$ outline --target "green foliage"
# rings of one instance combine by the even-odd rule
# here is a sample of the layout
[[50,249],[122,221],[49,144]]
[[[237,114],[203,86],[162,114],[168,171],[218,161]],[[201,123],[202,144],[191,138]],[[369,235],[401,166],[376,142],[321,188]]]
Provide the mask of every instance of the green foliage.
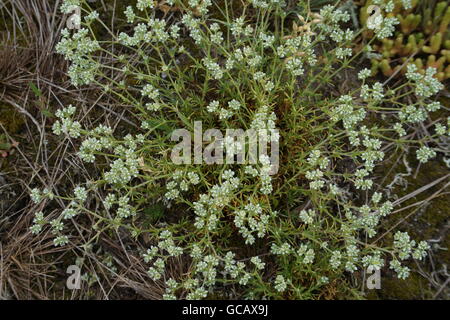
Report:
[[[80,144],[78,156],[88,164],[106,163],[101,176],[75,188],[72,195],[63,196],[49,189],[32,189],[33,202],[64,201],[68,206],[51,220],[45,212],[37,212],[31,230],[35,235],[49,229],[55,246],[63,246],[72,241],[65,227],[87,215],[96,230],[113,235],[119,230],[136,239],[144,239],[148,247],[139,251],[148,267],[148,280],[165,286],[165,299],[234,298],[306,299],[339,297],[338,290],[348,297],[360,296],[348,279],[369,267],[391,269],[402,279],[407,278],[411,270],[404,264],[411,259],[423,260],[429,247],[426,241],[411,239],[408,233],[397,230],[387,233],[389,240],[381,245],[377,237],[382,221],[394,211],[395,198],[379,186],[373,171],[393,149],[412,148],[422,164],[437,156],[434,141],[449,135],[448,122],[442,121],[434,133],[418,138],[414,132],[428,121],[428,116],[442,107],[433,98],[444,86],[433,77],[437,71],[429,67],[424,75],[411,63],[403,83],[390,88],[370,78],[370,69],[353,70],[355,59],[368,52],[372,41],[360,51],[353,52],[352,45],[359,32],[348,28],[350,14],[333,6],[323,6],[319,12],[304,12],[305,8],[287,9],[284,1],[272,0],[226,1],[223,7],[207,0],[167,1],[168,8],[161,8],[156,2],[139,0],[136,5],[125,9],[128,26],[114,33],[95,11],[86,9],[82,30],[64,31],[57,49],[70,63],[68,73],[74,86],[96,85],[127,107],[139,129],[123,133],[102,124],[88,128],[80,122],[76,106],[67,106],[57,112],[53,130],[55,134]],[[199,120],[205,129],[259,129],[280,143],[280,168],[275,174],[269,174],[275,160],[262,153],[256,163],[237,164],[233,161],[176,164],[170,156],[176,143],[169,139],[173,130],[186,129],[192,132]],[[383,39],[391,34],[396,21],[387,18],[380,26],[374,26],[376,39]],[[228,153],[236,147],[249,151],[251,143],[217,139]],[[345,85],[344,77],[349,71],[356,72],[354,82]],[[77,0],[65,0],[62,9],[66,13]],[[388,39],[388,43],[394,47],[396,40]],[[106,30],[98,32],[93,25]]]

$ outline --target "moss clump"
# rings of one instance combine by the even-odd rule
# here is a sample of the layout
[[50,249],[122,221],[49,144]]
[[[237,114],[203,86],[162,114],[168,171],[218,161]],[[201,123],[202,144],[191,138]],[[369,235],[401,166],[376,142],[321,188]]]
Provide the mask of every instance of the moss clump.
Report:
[[429,286],[426,279],[415,273],[411,274],[407,281],[396,279],[394,275],[391,277],[382,277],[380,290],[373,290],[369,291],[368,295],[368,299],[378,299],[376,298],[390,299],[413,300],[426,298],[427,294],[425,293],[429,290]]
[[24,123],[24,121],[20,113],[17,112],[12,106],[3,104],[0,103],[0,122],[9,134],[15,134],[19,132],[21,128]]
[[[427,259],[421,268],[423,272],[430,273],[450,263],[450,252],[442,248],[449,248],[450,244],[447,228],[449,217],[448,195],[443,195],[430,200],[425,206],[416,207],[396,213],[388,218],[385,223],[387,227],[399,224],[398,229],[409,233],[412,237],[421,238],[426,240],[435,239],[441,239],[436,246],[430,243],[432,247],[433,265]],[[381,290],[372,290],[368,292],[368,299],[431,299],[436,294],[435,289],[426,278],[416,272],[412,272],[408,280],[399,280],[391,270],[385,268],[382,272]],[[417,173],[406,177],[407,185],[394,188],[393,193],[400,198],[448,174],[448,169],[442,159],[438,158],[423,165]],[[446,181],[445,181],[404,202],[401,206],[405,207],[426,199],[442,188]],[[410,168],[416,168],[418,164],[413,151],[407,158]],[[406,172],[407,168],[402,165],[395,172]],[[388,236],[382,240],[388,243],[393,240]],[[408,266],[413,270],[417,270],[416,265],[412,263]],[[388,181],[392,180],[394,174],[388,176]],[[387,164],[386,173],[392,167]]]

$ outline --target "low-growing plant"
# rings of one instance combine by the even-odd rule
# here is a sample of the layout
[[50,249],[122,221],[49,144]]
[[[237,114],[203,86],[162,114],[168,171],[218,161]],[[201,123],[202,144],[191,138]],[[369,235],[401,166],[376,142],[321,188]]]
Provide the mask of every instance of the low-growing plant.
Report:
[[[48,219],[44,209],[36,214],[32,233],[53,232],[55,246],[63,246],[72,240],[65,230],[65,224],[75,223],[85,215],[92,217],[97,234],[119,229],[138,239],[145,236],[152,244],[140,254],[148,265],[149,281],[162,281],[166,289],[165,299],[236,298],[317,298],[333,288],[354,296],[347,281],[349,274],[367,269],[391,268],[403,280],[411,271],[405,264],[409,259],[423,260],[429,247],[426,241],[414,240],[405,232],[393,229],[381,234],[383,218],[391,214],[398,203],[384,194],[374,175],[374,170],[389,153],[408,148],[416,149],[418,161],[424,163],[438,154],[433,141],[449,134],[448,123],[428,124],[429,114],[442,107],[431,98],[444,87],[434,77],[436,70],[430,67],[423,76],[412,63],[402,84],[392,88],[371,78],[369,69],[357,70],[358,77],[352,85],[342,83],[343,75],[350,71],[375,40],[392,36],[396,19],[383,17],[373,28],[375,36],[362,51],[353,52],[353,41],[364,30],[351,30],[350,14],[333,5],[325,5],[317,12],[311,12],[306,2],[293,3],[281,0],[217,1],[206,0],[137,1],[136,5],[127,7],[124,16],[128,26],[119,31],[109,27],[92,5],[78,0],[65,0],[61,11],[70,14],[76,7],[82,7],[82,29],[65,31],[57,49],[70,63],[68,73],[74,86],[95,85],[121,100],[140,128],[115,130],[102,124],[92,128],[81,127],[75,105],[59,110],[53,129],[55,134],[81,142],[78,155],[86,162],[103,168],[103,176],[76,188],[72,195],[63,196],[49,189],[33,189],[31,196],[36,203],[58,200],[67,202],[67,208],[55,219]],[[174,164],[170,156],[176,143],[171,140],[172,131],[182,128],[194,131],[194,121],[201,121],[204,129],[264,129],[273,138],[280,134],[280,166],[276,175],[270,175],[271,162],[267,156],[261,156],[257,164],[215,163]],[[219,142],[227,151],[236,148],[250,149],[250,144],[224,140]],[[430,136],[418,134],[416,128],[423,125],[429,128]],[[125,74],[126,81],[116,82],[116,74]],[[174,264],[182,264],[183,272],[174,272]],[[97,242],[97,237],[86,240],[85,246]],[[386,235],[393,235],[393,241],[385,241]]]

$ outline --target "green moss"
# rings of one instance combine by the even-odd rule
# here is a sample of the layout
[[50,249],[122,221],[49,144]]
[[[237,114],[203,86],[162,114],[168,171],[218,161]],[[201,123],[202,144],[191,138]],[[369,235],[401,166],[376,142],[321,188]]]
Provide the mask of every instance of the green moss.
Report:
[[[450,240],[446,233],[446,226],[448,222],[450,210],[448,196],[444,194],[431,200],[425,205],[420,208],[416,206],[392,215],[384,221],[383,225],[387,228],[398,224],[396,230],[407,231],[413,239],[420,240],[440,239],[439,248],[449,248]],[[386,269],[382,271],[382,289],[370,291],[368,295],[368,299],[431,299],[435,293],[426,278],[414,271],[418,267],[412,261],[407,264],[413,271],[408,279],[404,280],[397,279],[395,274]],[[414,169],[410,176],[405,177],[408,185],[395,187],[391,192],[400,198],[448,174],[449,170],[439,157],[421,166],[419,172],[415,170],[418,164],[413,151],[406,157],[410,167]],[[421,265],[422,272],[429,273],[450,262],[450,251],[443,249],[433,250],[434,267],[427,258]],[[427,199],[442,188],[447,181],[443,181],[424,192],[402,203],[400,207],[405,207]],[[403,164],[397,167],[394,173],[389,174],[386,181],[392,181],[395,173],[408,171]],[[384,167],[386,171],[378,174],[386,175],[394,163],[392,162]],[[392,235],[384,238],[385,245],[392,242]]]
[[22,115],[19,113],[11,106],[3,104],[0,104],[0,122],[9,134],[15,134],[19,132],[24,122]]
[[367,298],[375,298],[375,294],[384,299],[399,299],[403,300],[422,299],[428,288],[427,280],[417,274],[411,274],[407,281],[400,280],[396,278],[388,278],[386,277],[382,278],[381,289],[378,291],[372,290]]

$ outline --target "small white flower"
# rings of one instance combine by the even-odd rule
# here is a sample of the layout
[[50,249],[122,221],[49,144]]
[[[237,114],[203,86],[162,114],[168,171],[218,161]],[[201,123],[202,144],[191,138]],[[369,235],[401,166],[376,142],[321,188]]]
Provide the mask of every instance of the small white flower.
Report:
[[429,161],[430,159],[435,157],[436,156],[436,152],[432,149],[426,146],[422,146],[421,148],[417,150],[416,155],[417,155],[417,159],[422,163],[425,163]]
[[287,289],[287,285],[286,281],[282,275],[277,275],[276,279],[275,280],[275,289],[279,292],[283,292]]

